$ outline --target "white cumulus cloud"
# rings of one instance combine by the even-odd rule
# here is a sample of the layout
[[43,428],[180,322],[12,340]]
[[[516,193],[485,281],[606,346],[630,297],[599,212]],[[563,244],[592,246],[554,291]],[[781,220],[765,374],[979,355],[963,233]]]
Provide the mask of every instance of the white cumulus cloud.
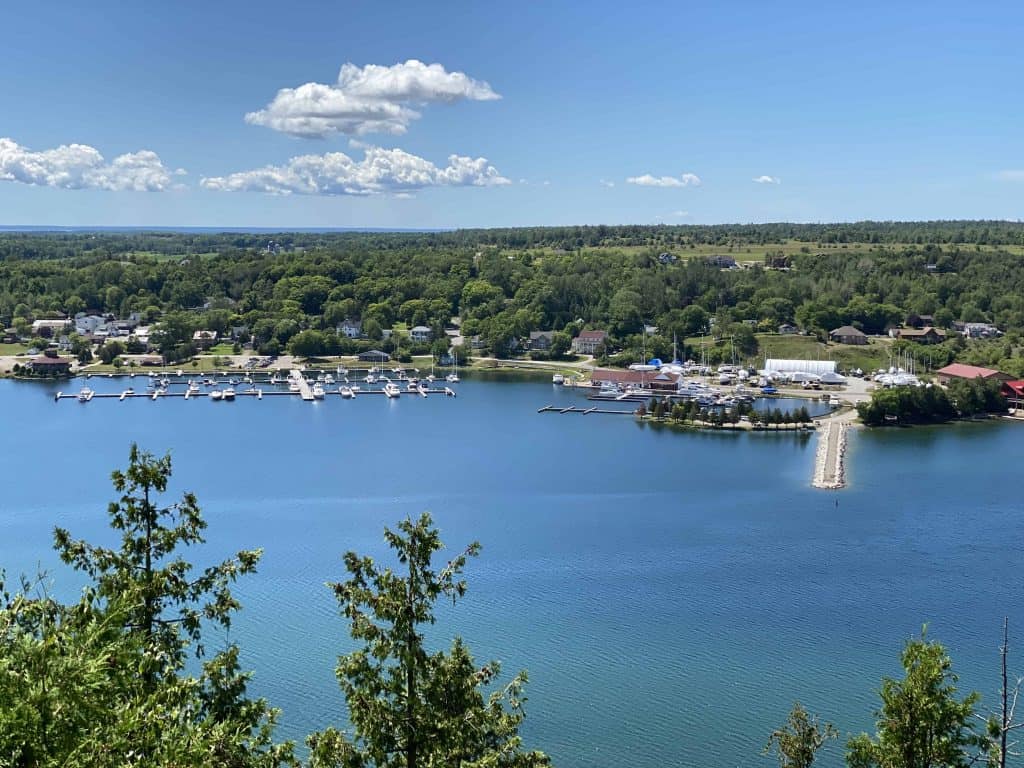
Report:
[[427,159],[397,149],[363,146],[364,157],[359,161],[342,152],[298,156],[279,166],[269,165],[259,169],[234,173],[221,177],[202,178],[201,187],[221,191],[255,191],[275,194],[346,195],[408,194],[428,187],[449,186],[495,186],[511,184],[486,159],[449,155],[447,166],[439,167]]
[[0,138],[0,181],[11,181],[34,185],[70,189],[100,189],[114,191],[164,191],[172,186],[172,176],[185,174],[183,170],[172,171],[165,167],[156,152],[146,150],[120,155],[107,163],[97,148],[82,144],[61,145],[53,149],[33,151],[8,138]]
[[684,173],[680,177],[668,176],[664,176],[656,177],[650,174],[645,174],[638,176],[630,177],[626,179],[627,183],[641,186],[660,187],[666,188],[671,187],[697,186],[701,184],[701,180],[697,175],[690,173]]
[[752,179],[755,183],[764,184],[776,184],[776,185],[781,183],[781,179],[768,175],[762,175]]
[[362,135],[373,133],[404,134],[411,122],[422,116],[414,107],[434,103],[452,103],[464,100],[487,101],[501,98],[488,83],[476,80],[461,72],[449,72],[440,64],[428,64],[411,59],[391,66],[369,65],[362,67],[349,63],[342,65],[336,84],[323,84],[314,82],[279,90],[273,100],[263,109],[245,115],[246,122],[301,137],[322,138],[335,134]]

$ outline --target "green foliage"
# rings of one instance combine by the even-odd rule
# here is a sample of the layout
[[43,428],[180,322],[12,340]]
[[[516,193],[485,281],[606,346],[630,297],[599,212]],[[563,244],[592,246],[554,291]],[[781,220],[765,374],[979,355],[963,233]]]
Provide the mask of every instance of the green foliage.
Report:
[[923,634],[921,639],[907,642],[900,657],[905,674],[902,680],[883,678],[880,694],[883,707],[877,712],[876,737],[861,734],[848,740],[846,761],[849,768],[966,768],[986,752],[987,744],[985,737],[975,732],[975,705],[981,697],[976,693],[970,693],[961,700],[957,698],[957,677],[952,671],[952,663],[942,645],[928,641]]
[[781,768],[810,768],[819,749],[829,740],[838,738],[838,733],[831,723],[820,724],[817,716],[810,715],[799,702],[795,702],[788,716],[786,724],[772,733],[763,751],[766,754],[776,753]]
[[860,419],[869,426],[880,426],[888,424],[923,424],[944,422],[956,418],[957,412],[945,390],[936,386],[924,387],[895,387],[875,390],[868,403],[858,403],[857,408]]
[[455,638],[448,652],[428,652],[423,635],[424,626],[435,624],[434,603],[442,597],[455,601],[466,593],[466,581],[460,578],[468,558],[478,554],[480,545],[473,543],[436,572],[431,565],[434,556],[443,546],[428,514],[413,522],[410,518],[400,523],[397,531],[385,530],[386,541],[395,552],[401,571],[378,567],[372,559],[349,551],[344,558],[349,580],[331,585],[345,617],[351,622],[350,633],[363,647],[340,658],[337,672],[354,731],[351,737],[333,728],[310,736],[311,768],[463,766],[469,768],[544,766],[550,763],[541,752],[524,752],[518,732],[523,716],[525,673],[520,673],[503,687],[485,696],[484,687],[495,680],[501,669],[495,661],[478,668],[460,638]]
[[889,424],[923,424],[944,422],[960,417],[968,417],[983,413],[1007,411],[1006,399],[1000,393],[1000,381],[972,380],[953,380],[946,389],[936,386],[912,387],[898,387],[874,390],[870,402],[857,404],[858,414],[864,423],[871,426],[879,426]]
[[[0,766],[81,767],[218,765],[257,768],[294,764],[291,744],[275,745],[272,738],[276,714],[264,701],[246,698],[248,675],[239,670],[237,648],[230,645],[207,659],[203,645],[203,626],[207,621],[225,628],[238,605],[228,586],[237,576],[254,571],[260,552],[240,552],[236,557],[195,574],[179,550],[202,541],[203,522],[195,499],[190,493],[170,507],[158,507],[156,497],[165,491],[171,470],[169,457],[158,459],[132,446],[128,470],[113,472],[114,487],[122,496],[110,505],[111,526],[121,534],[121,546],[114,550],[73,540],[65,530],[55,530],[56,547],[62,558],[91,579],[79,603],[64,606],[26,583],[15,595],[3,590],[0,612]],[[198,676],[185,673],[187,651],[205,660]]]

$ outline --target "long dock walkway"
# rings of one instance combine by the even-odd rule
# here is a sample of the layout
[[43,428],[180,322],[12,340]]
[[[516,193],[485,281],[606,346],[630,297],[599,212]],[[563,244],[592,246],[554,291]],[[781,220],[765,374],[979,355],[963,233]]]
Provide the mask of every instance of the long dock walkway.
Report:
[[302,371],[293,368],[290,373],[290,380],[297,382],[299,389],[299,393],[303,401],[313,401],[314,397],[311,388]]

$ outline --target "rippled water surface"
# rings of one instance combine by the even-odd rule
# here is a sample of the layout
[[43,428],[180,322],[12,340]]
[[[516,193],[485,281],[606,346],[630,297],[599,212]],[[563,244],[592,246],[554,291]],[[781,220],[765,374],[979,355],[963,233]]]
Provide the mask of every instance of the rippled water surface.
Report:
[[[58,590],[73,593],[77,578],[59,567],[49,545],[54,523],[93,541],[110,541],[105,519],[110,470],[125,464],[129,442],[174,454],[174,491],[195,490],[209,523],[207,547],[193,558],[202,563],[238,548],[264,547],[261,571],[238,588],[246,607],[232,631],[256,677],[255,689],[283,709],[283,734],[294,738],[345,717],[332,669],[337,655],[351,646],[325,581],[343,579],[340,555],[348,548],[383,557],[382,526],[429,509],[453,549],[478,538],[484,553],[468,567],[470,592],[454,610],[443,606],[433,638],[440,643],[461,632],[480,661],[499,658],[507,670],[530,670],[526,740],[569,768],[771,765],[758,752],[795,697],[849,733],[869,726],[881,675],[897,673],[900,644],[928,622],[930,635],[948,644],[964,687],[980,689],[994,706],[1001,617],[1024,634],[1019,582],[1024,534],[1019,478],[1021,425],[973,425],[851,435],[847,490],[835,494],[810,489],[815,437],[684,433],[638,426],[629,416],[536,414],[541,405],[572,405],[580,396],[547,383],[476,381],[462,383],[459,398],[333,398],[315,405],[284,397],[226,403],[134,400],[54,403],[50,386],[0,381],[0,563],[10,574],[50,567]],[[842,764],[838,745],[820,759],[828,767]]]

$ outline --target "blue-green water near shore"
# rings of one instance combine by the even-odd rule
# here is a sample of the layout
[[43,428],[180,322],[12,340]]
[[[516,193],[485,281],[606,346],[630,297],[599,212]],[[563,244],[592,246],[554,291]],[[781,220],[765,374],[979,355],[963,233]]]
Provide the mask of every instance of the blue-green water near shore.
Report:
[[[286,397],[225,403],[133,400],[53,403],[51,386],[0,380],[0,565],[10,574],[50,567],[58,591],[72,591],[77,578],[58,565],[50,547],[52,525],[68,526],[76,536],[111,541],[105,518],[110,469],[124,465],[130,441],[175,455],[174,491],[195,490],[209,522],[208,545],[193,559],[203,562],[244,546],[266,549],[259,573],[238,587],[246,607],[232,631],[256,677],[254,689],[283,709],[282,734],[294,738],[345,717],[333,672],[336,656],[351,646],[325,581],[342,579],[341,552],[350,549],[383,556],[382,526],[430,509],[452,548],[479,539],[484,553],[468,567],[469,595],[455,608],[441,607],[436,639],[462,633],[480,661],[500,658],[507,672],[527,667],[531,677],[525,738],[565,768],[771,765],[758,751],[795,698],[835,722],[843,734],[869,727],[881,675],[897,673],[900,644],[929,622],[929,635],[948,644],[964,688],[977,688],[994,707],[1001,619],[1006,614],[1024,642],[1020,579],[1024,534],[1019,473],[1022,426],[993,424],[852,434],[848,471],[851,487],[836,494],[810,488],[816,437],[794,435],[683,433],[643,426],[626,416],[537,415],[540,405],[575,403],[580,396],[546,383],[464,381],[459,398],[339,399],[312,404]],[[825,767],[841,765],[841,747],[835,744],[820,760]]]

